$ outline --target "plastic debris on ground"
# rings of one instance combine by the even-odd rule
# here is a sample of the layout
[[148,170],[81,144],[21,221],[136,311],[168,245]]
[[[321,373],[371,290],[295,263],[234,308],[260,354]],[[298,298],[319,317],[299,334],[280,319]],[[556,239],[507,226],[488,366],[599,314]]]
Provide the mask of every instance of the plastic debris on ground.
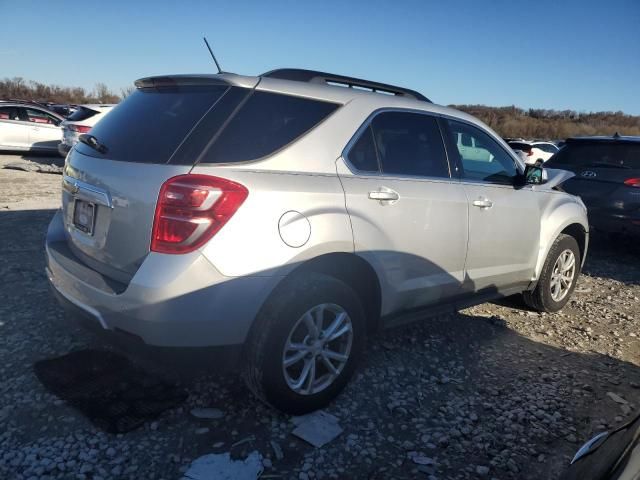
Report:
[[182,480],[255,480],[263,473],[263,466],[262,457],[259,452],[253,451],[243,460],[232,460],[229,453],[219,454],[208,454],[195,459],[183,476]]
[[317,411],[307,415],[297,417],[293,417],[292,421],[296,426],[292,433],[317,448],[319,448],[333,440],[341,434],[344,430],[340,426],[336,417],[323,411]]

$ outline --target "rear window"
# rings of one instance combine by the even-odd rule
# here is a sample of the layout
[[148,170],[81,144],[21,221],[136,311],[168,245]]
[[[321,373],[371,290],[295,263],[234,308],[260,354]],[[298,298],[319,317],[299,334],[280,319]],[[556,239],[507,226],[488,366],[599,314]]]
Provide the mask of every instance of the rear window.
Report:
[[609,167],[613,168],[624,167],[634,169],[640,169],[640,144],[618,143],[620,144],[604,143],[573,143],[566,145],[547,162],[545,166],[551,167],[559,165],[585,167],[589,166],[594,167]]
[[145,163],[167,163],[177,148],[197,123],[209,109],[229,88],[225,85],[201,85],[197,86],[179,86],[137,89],[100,121],[90,132],[94,136],[108,149],[104,155],[82,143],[77,144],[76,149],[82,154],[122,161]]
[[274,93],[257,91],[253,93],[222,131],[217,139],[204,156],[202,162],[207,163],[228,163],[254,160],[267,156],[284,147],[310,130],[337,109],[339,105],[333,103]]
[[77,110],[67,117],[67,120],[72,121],[82,121],[92,117],[99,113],[98,111],[90,109],[86,107],[79,107]]

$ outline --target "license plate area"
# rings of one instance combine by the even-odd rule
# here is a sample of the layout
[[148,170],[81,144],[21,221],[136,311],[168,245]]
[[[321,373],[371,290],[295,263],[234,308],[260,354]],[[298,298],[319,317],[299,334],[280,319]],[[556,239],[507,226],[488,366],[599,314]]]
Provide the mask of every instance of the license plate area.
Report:
[[79,199],[75,199],[73,213],[73,224],[75,228],[88,235],[93,235],[95,216],[95,204]]

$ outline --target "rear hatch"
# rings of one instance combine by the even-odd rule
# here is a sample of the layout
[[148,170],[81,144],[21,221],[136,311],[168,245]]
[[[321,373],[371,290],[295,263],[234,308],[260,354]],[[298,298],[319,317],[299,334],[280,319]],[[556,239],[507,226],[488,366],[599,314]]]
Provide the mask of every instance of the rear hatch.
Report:
[[[639,207],[640,197],[636,192],[637,188],[629,186],[631,180],[640,178],[640,143],[635,143],[616,141],[592,141],[583,140],[569,142],[545,164],[545,167],[569,170],[577,175],[563,184],[563,189],[572,194],[580,196],[591,211],[602,209],[625,210],[634,210]],[[626,191],[633,192],[633,196],[625,195]],[[621,194],[627,201],[619,201]]]
[[155,208],[160,188],[167,179],[190,171],[197,156],[210,140],[217,127],[239,103],[247,88],[233,87],[214,77],[184,77],[147,80],[139,83],[137,89],[99,122],[84,140],[95,139],[98,147],[80,141],[68,156],[63,179],[63,215],[68,245],[77,257],[88,266],[113,279],[127,283],[131,278],[149,252]]

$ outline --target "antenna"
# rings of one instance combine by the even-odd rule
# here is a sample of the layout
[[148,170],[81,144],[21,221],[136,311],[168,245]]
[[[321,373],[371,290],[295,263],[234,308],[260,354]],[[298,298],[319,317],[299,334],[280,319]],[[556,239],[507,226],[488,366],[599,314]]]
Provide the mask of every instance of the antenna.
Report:
[[218,70],[218,73],[223,73],[217,60],[210,46],[208,41],[207,41],[206,37],[203,36],[203,39],[209,51],[211,56],[213,59]]

